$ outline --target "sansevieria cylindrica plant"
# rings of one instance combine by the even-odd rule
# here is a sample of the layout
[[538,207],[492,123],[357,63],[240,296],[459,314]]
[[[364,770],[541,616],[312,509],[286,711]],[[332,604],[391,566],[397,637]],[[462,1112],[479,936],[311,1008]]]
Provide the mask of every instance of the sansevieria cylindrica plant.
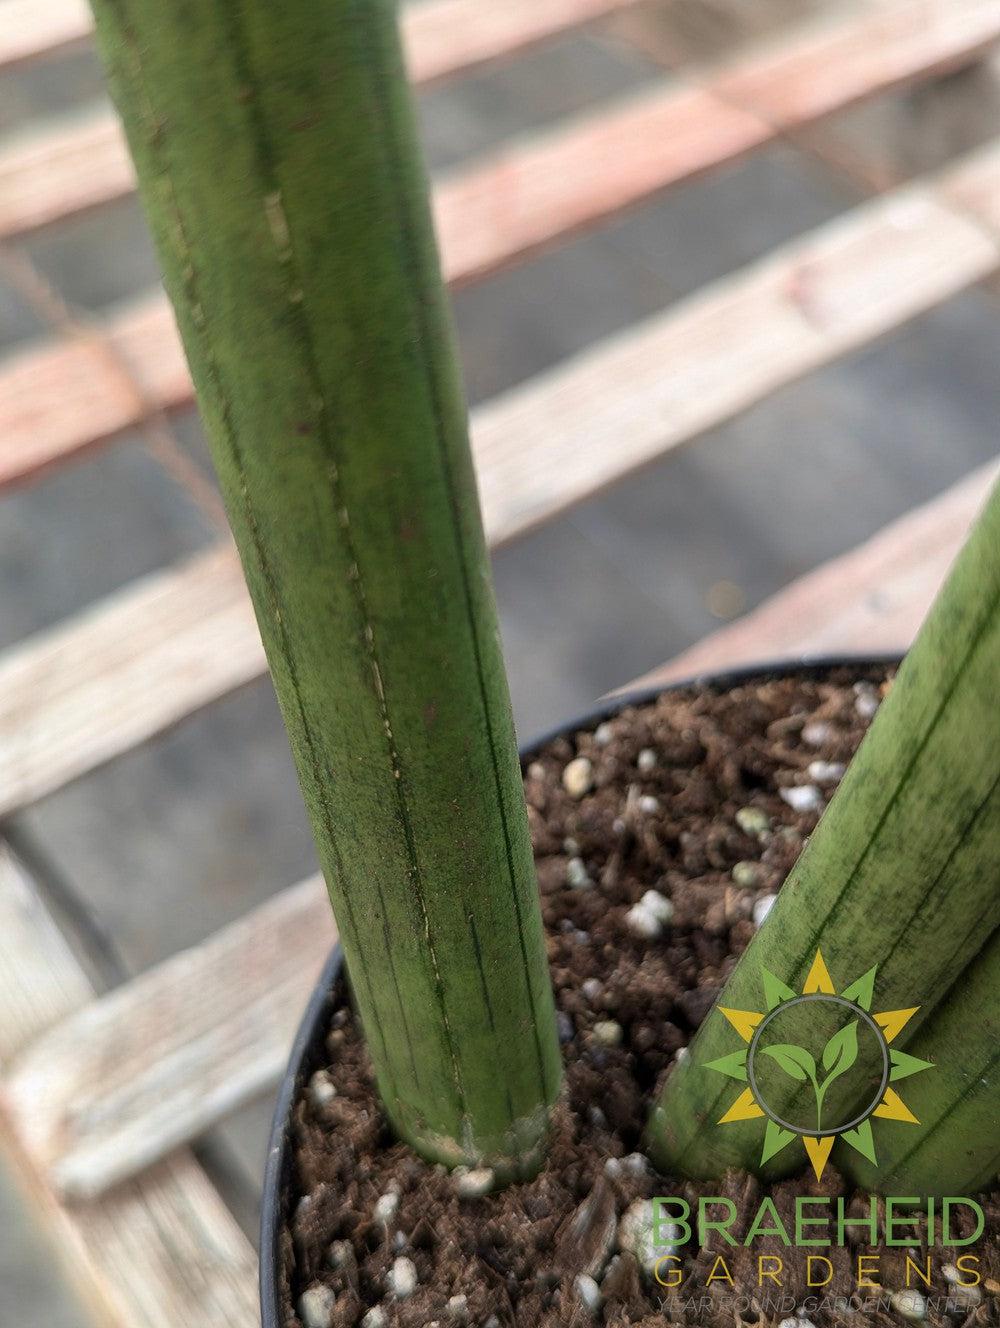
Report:
[[[310,814],[380,1092],[391,1123],[426,1159],[487,1165],[507,1181],[538,1167],[562,1074],[531,851],[466,422],[392,0],[94,0],[99,40],[125,127]],[[836,1160],[869,1184],[961,1193],[997,1174],[998,862],[1000,858],[1000,499],[992,500],[834,800],[758,935],[686,1057],[666,1081],[647,1133],[652,1158],[667,1172],[709,1177],[734,1164],[771,1176],[802,1165],[777,1124],[754,1098],[748,1045],[768,1015],[789,1023],[761,1054],[772,1113],[795,1113],[805,1136],[837,1144]],[[884,1073],[908,1067],[900,1056],[934,1063],[934,1074],[913,1074],[914,1130],[879,1139],[877,1155],[860,1125],[855,1147],[825,1131],[851,1114],[867,1035],[880,1013],[896,1018]],[[807,1029],[798,995],[833,997],[859,1012],[845,1023]]]

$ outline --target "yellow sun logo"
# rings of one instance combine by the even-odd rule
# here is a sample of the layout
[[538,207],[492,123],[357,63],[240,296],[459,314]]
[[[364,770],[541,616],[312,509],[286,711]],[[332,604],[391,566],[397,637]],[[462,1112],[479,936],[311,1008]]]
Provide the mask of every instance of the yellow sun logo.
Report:
[[747,1085],[718,1123],[765,1119],[761,1164],[766,1163],[795,1139],[800,1137],[818,1181],[821,1177],[835,1141],[839,1138],[877,1166],[872,1118],[919,1124],[892,1084],[928,1068],[933,1063],[891,1048],[891,1044],[920,1006],[871,1014],[877,965],[838,994],[819,950],[799,995],[768,970],[762,970],[765,1012],[718,1008],[748,1046],[706,1064],[708,1068]]

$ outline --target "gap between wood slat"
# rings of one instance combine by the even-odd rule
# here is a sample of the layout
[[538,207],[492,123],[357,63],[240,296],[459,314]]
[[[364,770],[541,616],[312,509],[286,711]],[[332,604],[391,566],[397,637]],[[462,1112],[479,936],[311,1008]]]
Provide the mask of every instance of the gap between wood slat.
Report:
[[[483,0],[423,0],[404,9],[401,20],[409,70],[414,82],[424,83],[443,78],[514,53],[555,34],[627,6],[634,0],[506,0],[500,5],[483,4]],[[87,0],[0,0],[0,69],[63,52],[86,41],[92,33],[92,18]]]
[[[948,198],[991,207],[1000,185],[1000,146],[994,144],[932,181],[909,186],[849,213],[731,277],[473,412],[473,443],[488,538],[501,544],[731,417],[779,387],[898,326],[999,268],[1000,246],[985,228],[951,209]],[[0,658],[0,815],[11,813],[130,749],[196,710],[265,672],[264,656],[238,564],[228,546],[134,584],[70,622],[25,642]]]
[[[38,1039],[14,1066],[6,1084],[6,1097],[16,1130],[34,1165],[71,1197],[93,1198],[157,1161],[279,1081],[294,1029],[335,933],[323,882],[317,877],[285,891],[197,947],[176,956],[69,1017]],[[666,682],[712,670],[781,657],[907,648],[999,470],[992,462],[929,503],[893,523],[868,542],[794,582],[740,622],[723,629],[632,686]]]
[[824,564],[800,578],[742,618],[715,631],[665,665],[654,670],[629,686],[657,685],[745,664],[768,663],[776,659],[846,654],[902,653],[908,648],[1000,471],[997,462],[980,467],[937,498],[896,520],[859,547]]
[[[435,209],[446,277],[455,285],[480,278],[675,184],[771,140],[779,129],[798,126],[851,101],[973,55],[1000,32],[1000,0],[907,0],[859,20],[812,26],[713,72],[711,87],[682,83],[628,101],[512,148],[437,185]],[[21,353],[0,369],[0,433],[6,440],[0,459],[0,487],[22,481],[145,420],[153,410],[175,408],[192,400],[192,390],[169,305],[160,294],[114,316],[107,327],[108,350],[97,333],[85,341],[48,343]],[[80,197],[93,202],[100,170],[89,170],[81,145],[90,141],[107,177],[121,185],[129,173],[116,128],[89,122],[75,130],[77,141],[60,155]],[[38,218],[51,216],[50,173],[37,154],[37,148],[6,163],[8,186],[21,180],[22,190],[0,187],[0,232],[26,209]],[[732,97],[751,110],[736,109]]]
[[[136,1180],[127,1181],[99,1200],[65,1206],[16,1127],[0,1082],[0,1135],[55,1238],[58,1249],[97,1320],[109,1328],[230,1328],[237,1323],[252,1328],[259,1323],[254,1252],[210,1182],[187,1150],[178,1150]],[[7,852],[0,854],[0,1068],[61,1018],[73,1015],[94,992],[26,873]]]

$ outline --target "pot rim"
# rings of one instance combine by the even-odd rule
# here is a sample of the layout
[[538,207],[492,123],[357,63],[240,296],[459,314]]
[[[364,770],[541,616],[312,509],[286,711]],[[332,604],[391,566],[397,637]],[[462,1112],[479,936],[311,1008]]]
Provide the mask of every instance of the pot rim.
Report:
[[[283,1204],[292,1163],[287,1126],[293,1105],[318,1056],[317,1029],[322,1027],[334,1010],[334,988],[343,967],[343,952],[338,942],[326,961],[298,1026],[276,1101],[269,1135],[261,1202],[259,1261],[259,1282],[262,1328],[283,1328],[280,1275]],[[647,704],[662,694],[699,686],[724,691],[752,680],[825,673],[838,668],[873,668],[900,665],[900,652],[851,653],[809,655],[748,664],[725,670],[703,672],[670,682],[635,688],[609,696],[581,715],[564,720],[518,747],[522,768],[547,744],[559,736],[592,728],[628,708]]]

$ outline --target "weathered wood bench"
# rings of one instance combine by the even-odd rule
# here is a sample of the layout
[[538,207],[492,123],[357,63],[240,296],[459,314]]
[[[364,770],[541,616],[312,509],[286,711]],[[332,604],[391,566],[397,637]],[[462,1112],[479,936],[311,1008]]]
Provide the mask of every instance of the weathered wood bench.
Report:
[[[225,1328],[257,1320],[254,1251],[190,1146],[220,1120],[277,1082],[297,1018],[335,933],[320,880],[292,884],[240,921],[104,996],[97,995],[26,867],[7,850],[0,855],[0,1057],[3,1135],[102,1321],[120,1328]],[[474,411],[473,431],[488,532],[494,545],[507,541],[748,407],[779,387],[860,346],[1000,269],[1000,140],[932,176],[893,190]],[[648,198],[804,128],[857,100],[975,62],[1000,38],[1000,0],[875,0],[803,26],[597,114],[512,146],[437,183],[434,201],[447,276],[454,285],[476,281]],[[233,549],[223,543],[187,563],[142,579],[71,621],[23,642],[0,660],[0,814],[13,814],[263,674],[265,661]],[[0,362],[0,487],[27,483],[136,425],[191,402],[192,392],[168,306],[155,292],[94,326],[54,315],[52,340]],[[656,673],[662,679],[785,653],[903,648],[912,636],[995,471],[990,466],[709,638]],[[29,145],[0,151],[0,241],[128,194],[133,178],[117,123],[104,115],[37,133]],[[631,0],[427,0],[405,13],[412,77],[425,83],[504,57],[569,27],[627,9]],[[90,18],[84,0],[0,0],[0,69],[88,40]]]

